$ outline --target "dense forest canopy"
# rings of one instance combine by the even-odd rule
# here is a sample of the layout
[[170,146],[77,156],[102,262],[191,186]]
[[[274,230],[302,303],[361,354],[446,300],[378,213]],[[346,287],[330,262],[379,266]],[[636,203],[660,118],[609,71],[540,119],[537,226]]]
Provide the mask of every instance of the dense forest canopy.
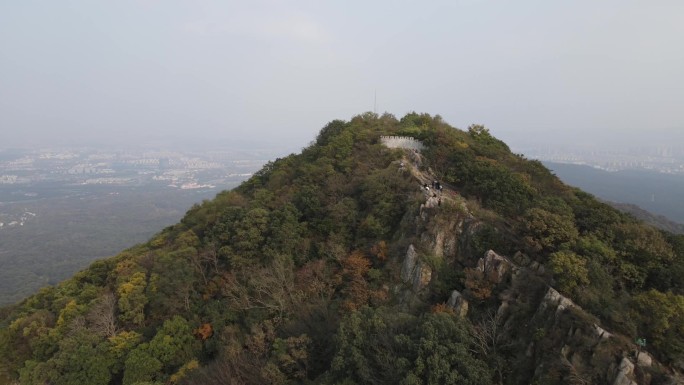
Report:
[[[646,349],[660,362],[634,371],[641,383],[665,384],[676,369],[684,369],[684,237],[659,231],[594,199],[591,195],[563,184],[540,163],[514,153],[484,127],[475,125],[464,131],[448,126],[439,116],[411,113],[402,118],[366,113],[347,121],[335,120],[326,125],[302,153],[275,160],[237,188],[194,206],[179,223],[162,231],[147,242],[92,265],[72,278],[0,311],[0,384],[252,384],[320,383],[325,384],[515,384],[610,383],[605,369],[631,353],[634,338],[647,339]],[[493,276],[477,264],[490,248],[514,266],[516,277]],[[539,304],[550,285],[576,304],[544,318]],[[575,337],[598,325],[616,335],[585,349],[579,336],[572,345],[560,328],[569,327]],[[384,135],[413,136],[427,147],[422,152],[384,147],[379,138]],[[421,187],[425,178],[438,180],[447,188],[436,205],[425,204],[438,195]],[[450,301],[455,289],[471,305],[457,310]],[[418,266],[420,273],[414,281],[403,279],[405,266]],[[568,358],[560,353],[564,343],[579,355]],[[415,250],[416,260],[407,265],[407,250]],[[591,366],[580,364],[591,352]]]

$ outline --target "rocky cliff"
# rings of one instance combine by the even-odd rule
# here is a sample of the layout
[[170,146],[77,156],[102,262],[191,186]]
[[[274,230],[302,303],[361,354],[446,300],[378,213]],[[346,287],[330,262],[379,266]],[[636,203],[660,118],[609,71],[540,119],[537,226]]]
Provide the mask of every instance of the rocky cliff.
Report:
[[[458,193],[449,188],[440,195],[440,205],[435,204],[435,197],[430,193],[425,193],[425,200],[415,221],[417,248],[412,243],[401,257],[401,280],[408,284],[416,297],[428,290],[432,276],[438,274],[425,263],[426,259],[436,258],[451,269],[458,271],[469,270],[479,273],[473,278],[485,281],[492,291],[484,298],[467,289],[454,287],[445,303],[459,317],[468,317],[469,306],[476,308],[479,315],[472,316],[475,326],[475,333],[486,352],[498,351],[510,355],[505,364],[494,364],[502,379],[507,377],[511,383],[532,383],[603,384],[620,385],[683,384],[683,378],[642,350],[627,337],[607,330],[600,325],[600,321],[549,285],[549,277],[543,265],[518,252],[511,259],[490,249],[480,256],[472,255],[472,240],[482,228],[480,220],[472,214]],[[418,183],[432,178],[424,173],[415,172]]]

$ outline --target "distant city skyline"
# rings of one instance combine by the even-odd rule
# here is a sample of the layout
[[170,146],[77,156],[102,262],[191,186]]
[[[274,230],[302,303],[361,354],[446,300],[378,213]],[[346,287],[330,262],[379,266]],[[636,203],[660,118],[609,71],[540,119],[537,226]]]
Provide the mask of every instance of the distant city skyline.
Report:
[[656,145],[684,141],[684,52],[680,47],[684,30],[684,2],[673,0],[650,2],[623,0],[558,2],[489,0],[337,2],[258,0],[251,2],[205,0],[194,2],[143,0],[96,2],[77,0],[65,2],[29,1],[0,3],[0,147],[17,147],[126,144],[200,146],[258,145],[283,148],[285,152],[297,151],[308,144],[326,123],[376,109],[399,117],[412,111],[441,115],[449,123],[463,130],[473,123],[483,124],[513,148],[547,145],[608,146]]

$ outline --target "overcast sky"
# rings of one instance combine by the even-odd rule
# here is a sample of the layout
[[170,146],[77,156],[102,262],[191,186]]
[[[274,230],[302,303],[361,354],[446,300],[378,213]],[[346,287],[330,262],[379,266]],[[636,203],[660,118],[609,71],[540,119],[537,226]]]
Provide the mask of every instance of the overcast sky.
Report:
[[191,1],[131,0],[103,1],[87,0],[59,1],[0,0],[0,147],[73,143],[157,142],[162,139],[213,144],[229,141],[281,146],[296,150],[306,145],[326,122],[373,110],[376,92],[378,113],[386,111],[399,117],[412,110],[437,114],[459,129],[478,122],[490,128],[493,134],[517,148],[540,141],[556,145],[598,137],[624,141],[679,143],[684,131],[684,0],[591,0],[558,1],[540,0],[359,1],[195,0]]

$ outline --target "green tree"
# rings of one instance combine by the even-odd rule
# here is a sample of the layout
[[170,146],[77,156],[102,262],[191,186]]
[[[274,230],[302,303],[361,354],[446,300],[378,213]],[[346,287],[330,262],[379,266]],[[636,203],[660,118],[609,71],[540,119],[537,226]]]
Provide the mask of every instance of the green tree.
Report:
[[69,335],[62,338],[59,343],[59,349],[47,362],[29,362],[21,371],[21,384],[41,384],[48,383],[58,385],[73,385],[82,384],[107,385],[111,380],[111,369],[114,363],[114,359],[110,353],[107,343],[99,340],[96,336],[88,333],[85,329],[74,331]]
[[198,343],[193,335],[193,329],[188,322],[182,316],[175,316],[165,322],[155,336],[149,343],[148,349],[151,355],[158,359],[165,366],[171,368],[177,368],[191,359],[197,351],[199,347]]
[[549,258],[550,267],[560,290],[565,293],[571,294],[575,294],[577,288],[586,286],[590,283],[589,278],[589,273],[586,264],[586,260],[571,251],[560,251],[551,254]]
[[333,359],[331,367],[334,378],[340,382],[374,384],[395,384],[404,379],[410,367],[415,350],[414,343],[410,335],[412,331],[416,326],[416,318],[409,314],[396,312],[383,308],[375,310],[370,308],[364,308],[359,311],[349,314],[340,324],[337,335],[337,353]]
[[139,333],[132,331],[122,331],[116,335],[108,338],[109,353],[114,358],[114,365],[112,369],[112,372],[118,373],[123,371],[125,360],[128,355],[141,341],[142,337]]
[[470,125],[467,132],[474,142],[473,149],[479,155],[495,158],[507,155],[510,153],[509,147],[502,141],[494,137],[487,128],[481,125]]
[[517,214],[529,207],[535,194],[534,190],[520,174],[513,172],[503,164],[493,159],[481,157],[477,157],[473,162],[461,165],[462,170],[461,174],[465,190],[468,194],[472,194],[481,199],[483,205],[503,214]]
[[414,338],[417,342],[417,356],[412,367],[407,376],[401,383],[405,385],[456,385],[465,384],[480,385],[491,384],[491,373],[486,363],[472,356],[469,349],[472,344],[472,338],[467,325],[459,318],[447,313],[431,313],[426,316],[417,331],[418,335]]
[[234,225],[235,231],[231,243],[237,253],[242,254],[246,257],[258,257],[258,249],[262,246],[265,239],[269,221],[269,211],[263,208],[254,208],[245,213],[245,215],[239,222]]
[[160,360],[152,356],[152,355],[149,351],[149,346],[147,343],[143,343],[130,352],[125,362],[125,368],[122,383],[124,385],[132,385],[143,382],[150,382],[161,378],[161,370],[163,366]]
[[646,269],[652,269],[671,262],[674,256],[673,248],[667,241],[661,232],[650,226],[641,223],[634,222],[630,223],[622,223],[614,225],[614,229],[616,236],[616,249],[618,254],[630,262],[642,266]]
[[179,316],[175,316],[166,321],[149,343],[143,343],[131,351],[126,360],[123,381],[124,385],[130,385],[146,381],[165,381],[182,366],[191,361],[199,350],[199,342],[195,340],[192,334],[193,329],[185,319]]
[[559,215],[540,208],[531,208],[524,213],[522,220],[522,231],[524,235],[524,242],[531,252],[540,253],[550,253],[571,246],[577,239],[579,235],[577,229],[575,228],[573,218]]
[[337,337],[338,343],[338,351],[332,363],[333,376],[337,383],[396,384],[415,385],[460,384],[491,384],[491,373],[486,364],[474,357],[471,353],[472,338],[466,321],[447,313],[429,313],[420,318],[408,314],[385,308],[376,309],[364,308],[347,316],[340,325]]
[[587,236],[581,236],[578,240],[575,249],[579,254],[585,256],[589,259],[599,262],[605,265],[616,263],[617,255],[614,249],[609,245],[594,235],[589,235]]
[[638,327],[639,335],[646,338],[657,349],[664,353],[669,361],[684,361],[684,315],[684,296],[674,294],[670,292],[664,293],[652,289],[635,297],[633,307],[633,315],[639,322]]
[[145,272],[140,271],[133,274],[127,281],[120,284],[117,289],[117,293],[119,297],[118,304],[120,312],[120,318],[122,322],[129,322],[136,325],[143,325],[145,318],[144,309],[148,300],[145,294],[145,290],[147,285],[146,274]]

